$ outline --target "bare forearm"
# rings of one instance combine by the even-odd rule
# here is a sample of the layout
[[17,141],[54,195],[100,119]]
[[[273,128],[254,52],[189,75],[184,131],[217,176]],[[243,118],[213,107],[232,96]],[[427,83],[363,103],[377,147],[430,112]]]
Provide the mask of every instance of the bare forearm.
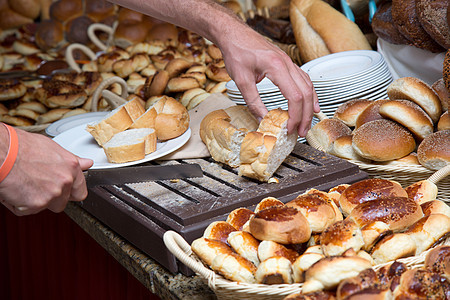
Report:
[[226,40],[231,41],[237,34],[242,34],[251,29],[228,9],[213,1],[209,0],[109,0],[119,5],[154,17],[190,30],[199,34],[216,44],[220,47]]

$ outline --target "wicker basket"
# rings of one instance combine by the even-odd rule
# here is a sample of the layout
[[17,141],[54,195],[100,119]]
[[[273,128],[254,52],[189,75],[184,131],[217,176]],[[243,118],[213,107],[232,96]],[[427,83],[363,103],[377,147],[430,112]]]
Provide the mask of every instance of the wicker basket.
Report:
[[[203,264],[199,258],[191,251],[191,246],[177,233],[173,231],[168,231],[163,235],[164,242],[169,251],[173,254],[183,263],[190,268],[202,278],[215,293],[218,299],[228,299],[232,300],[241,299],[255,299],[259,300],[270,299],[282,299],[288,295],[293,293],[297,293],[301,292],[302,283],[290,284],[270,285],[241,283],[230,281],[217,274]],[[397,260],[404,263],[410,268],[415,268],[423,266],[426,255],[431,249],[424,252],[419,255]],[[440,244],[450,245],[450,237]],[[381,264],[373,267],[374,271],[386,264]]]
[[[450,174],[450,164],[438,171],[434,171],[418,165],[412,165],[408,166],[400,165],[397,166],[393,165],[384,165],[372,164],[355,160],[348,160],[351,162],[359,166],[363,170],[368,173],[369,177],[374,178],[381,178],[398,181],[403,187],[406,187],[421,180],[428,179],[437,185],[438,191],[437,199],[449,203],[450,201],[450,177],[447,176]],[[317,149],[325,152],[325,151],[316,140],[313,134],[309,131],[306,137],[308,144]],[[327,119],[326,115],[322,113],[319,113],[314,115],[320,120]]]

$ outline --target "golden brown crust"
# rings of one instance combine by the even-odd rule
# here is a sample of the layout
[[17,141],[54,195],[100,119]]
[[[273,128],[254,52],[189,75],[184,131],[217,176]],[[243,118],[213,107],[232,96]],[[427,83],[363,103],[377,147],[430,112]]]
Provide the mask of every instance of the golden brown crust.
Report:
[[203,237],[208,239],[221,241],[222,242],[226,244],[228,244],[228,240],[227,242],[228,237],[231,232],[236,231],[236,229],[228,223],[224,221],[217,221],[210,223],[207,227],[204,232]]
[[35,35],[35,39],[37,44],[41,49],[46,50],[57,48],[65,42],[64,37],[64,31],[62,23],[55,20],[49,19],[43,21],[39,23]]
[[417,151],[418,157],[419,162],[424,166],[432,170],[438,170],[450,163],[450,130],[444,130],[442,131],[438,131],[432,134],[423,140],[418,147]]
[[12,79],[12,80],[7,79],[3,79],[1,80],[0,81],[0,101],[4,101],[19,98],[25,94],[27,90],[26,86],[21,82],[22,81]]
[[381,100],[372,101],[366,108],[362,110],[358,116],[355,121],[355,128],[357,128],[368,122],[376,120],[383,119],[383,116],[380,115],[379,110],[380,106],[388,101],[390,101],[386,99],[379,99]]
[[229,213],[226,222],[233,226],[236,230],[243,230],[244,225],[246,224],[255,213],[252,211],[246,208],[238,208]]
[[361,113],[363,112],[366,107],[373,103],[373,100],[363,99],[352,99],[347,101],[343,104],[338,107],[335,112],[333,117],[340,120],[345,124],[350,127],[356,127],[356,120]]
[[439,131],[446,130],[450,130],[450,116],[447,110],[444,114],[442,114],[438,122],[437,129]]
[[59,22],[63,23],[79,16],[83,14],[83,4],[81,0],[59,0],[61,1],[56,1],[51,4],[49,12],[50,14],[50,18]]
[[47,80],[43,83],[42,87],[36,90],[36,95],[37,99],[48,107],[53,108],[59,107],[64,108],[69,108],[79,106],[83,104],[87,99],[87,95],[83,88],[73,83],[67,81],[53,80]]

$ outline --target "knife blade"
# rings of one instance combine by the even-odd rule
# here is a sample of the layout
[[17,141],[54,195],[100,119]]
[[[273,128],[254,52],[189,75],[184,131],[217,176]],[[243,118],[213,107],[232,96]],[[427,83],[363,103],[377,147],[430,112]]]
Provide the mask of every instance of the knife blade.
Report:
[[177,164],[173,165],[148,165],[116,168],[100,169],[91,169],[84,172],[88,188],[101,185],[112,185],[153,181],[189,178],[194,177],[202,177],[203,173],[201,167],[197,164]]

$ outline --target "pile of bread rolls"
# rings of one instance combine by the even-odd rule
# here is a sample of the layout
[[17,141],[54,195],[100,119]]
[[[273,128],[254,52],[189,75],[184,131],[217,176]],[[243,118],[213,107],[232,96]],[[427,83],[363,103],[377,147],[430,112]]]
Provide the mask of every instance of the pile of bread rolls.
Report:
[[448,92],[442,79],[437,81],[432,87],[417,78],[405,77],[394,80],[387,88],[388,99],[383,99],[372,101],[365,99],[353,99],[341,105],[335,112],[333,118],[322,120],[311,129],[311,133],[322,148],[327,152],[342,158],[372,163],[390,164],[421,165],[432,170],[439,170],[450,163],[450,118],[448,114]]
[[450,7],[447,0],[435,0],[431,1],[423,0],[387,0],[380,3],[372,21],[372,29],[376,35],[389,43],[403,45],[410,45],[428,51],[435,53],[443,52],[450,47]]
[[340,283],[357,275],[364,270],[378,267],[401,258],[419,255],[447,239],[450,232],[450,207],[444,202],[436,200],[437,188],[434,184],[426,180],[417,182],[405,188],[395,181],[382,179],[367,179],[351,184],[342,184],[326,192],[311,189],[285,204],[276,198],[268,197],[259,202],[254,209],[240,208],[233,210],[227,217],[226,221],[214,221],[206,228],[202,237],[193,241],[191,245],[192,250],[208,267],[231,281],[266,284],[302,283],[302,293],[321,293],[325,291],[335,293]]
[[104,117],[98,121],[87,124],[86,129],[103,149],[109,163],[123,163],[143,159],[147,155],[155,151],[157,147],[157,141],[165,141],[181,136],[189,127],[189,115],[185,107],[178,101],[168,96],[164,96],[147,109],[144,108],[145,103],[138,97],[132,97],[127,101],[110,112]]
[[205,116],[200,125],[200,137],[208,149],[212,158],[218,162],[226,164],[234,168],[239,168],[239,175],[256,179],[260,181],[267,182],[285,159],[293,150],[297,140],[297,134],[288,134],[287,130],[288,112],[279,108],[269,111],[259,124],[248,110],[246,106],[235,106],[229,108],[214,111]]
[[35,20],[40,19],[42,20],[48,18],[49,14],[49,8],[53,0],[2,0],[0,3],[0,30],[6,30],[20,27],[27,24],[31,24],[35,22]]

